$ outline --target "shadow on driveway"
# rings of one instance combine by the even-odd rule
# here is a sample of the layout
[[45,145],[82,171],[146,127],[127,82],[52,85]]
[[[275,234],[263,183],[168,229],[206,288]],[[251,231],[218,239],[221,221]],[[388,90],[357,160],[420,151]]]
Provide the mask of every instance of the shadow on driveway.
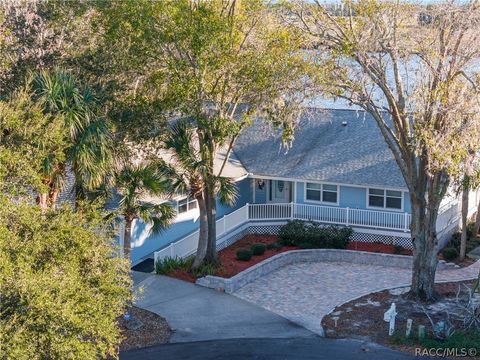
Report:
[[383,360],[401,360],[414,359],[414,357],[378,345],[352,340],[338,340],[315,337],[303,338],[281,339],[277,338],[273,339],[264,338],[260,339],[234,339],[167,344],[120,353],[120,360],[175,360],[179,359],[200,360],[242,360],[246,359],[269,360],[283,359],[302,360]]

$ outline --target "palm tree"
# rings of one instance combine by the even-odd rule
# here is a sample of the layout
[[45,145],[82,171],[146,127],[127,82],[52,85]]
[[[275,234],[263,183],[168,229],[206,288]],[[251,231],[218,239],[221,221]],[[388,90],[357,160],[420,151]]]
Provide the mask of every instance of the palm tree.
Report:
[[64,141],[62,156],[47,156],[43,162],[43,181],[49,191],[39,194],[38,201],[42,208],[55,207],[58,194],[63,189],[69,170],[73,172],[77,186],[86,189],[92,189],[98,187],[104,180],[111,158],[111,140],[110,131],[107,121],[98,115],[98,104],[88,88],[83,86],[71,75],[61,70],[57,69],[51,72],[43,71],[33,74],[28,82],[28,86],[33,99],[41,104],[44,113],[52,116],[52,120],[62,122]]
[[[204,261],[211,262],[216,260],[216,243],[210,244],[208,239],[216,239],[216,234],[209,236],[209,219],[206,189],[206,163],[202,158],[201,150],[199,151],[196,129],[188,120],[180,120],[171,126],[164,140],[164,147],[172,158],[169,163],[163,162],[160,167],[162,174],[169,179],[170,187],[170,195],[187,194],[198,202],[199,214],[199,239],[195,259],[193,264],[193,268],[199,267]],[[221,202],[230,205],[234,203],[237,195],[235,186],[229,178],[217,177],[215,180],[217,192]],[[209,249],[214,249],[214,255],[209,257]]]
[[138,218],[147,224],[151,225],[150,233],[158,233],[168,227],[175,215],[175,211],[168,202],[157,204],[145,201],[145,196],[158,196],[166,194],[166,180],[159,172],[157,167],[149,163],[136,165],[127,162],[119,171],[115,173],[115,184],[116,188],[120,194],[119,207],[118,212],[123,216],[125,221],[124,240],[124,254],[126,259],[130,259],[131,247],[131,233],[133,221]]

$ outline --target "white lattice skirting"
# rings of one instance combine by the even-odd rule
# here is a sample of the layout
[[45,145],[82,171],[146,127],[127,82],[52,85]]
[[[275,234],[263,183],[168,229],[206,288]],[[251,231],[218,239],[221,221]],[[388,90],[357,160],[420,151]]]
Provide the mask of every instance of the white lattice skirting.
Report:
[[[392,232],[386,233],[382,231],[368,230],[370,229],[353,228],[354,231],[351,238],[351,241],[374,243],[383,243],[383,244],[400,246],[406,249],[412,249],[412,245],[409,233],[400,233],[397,235],[392,235]],[[280,222],[282,223],[254,224],[247,224],[233,232],[228,234],[217,241],[217,250],[221,250],[231,245],[245,236],[250,234],[269,235],[276,235],[279,233],[280,229],[286,222]]]

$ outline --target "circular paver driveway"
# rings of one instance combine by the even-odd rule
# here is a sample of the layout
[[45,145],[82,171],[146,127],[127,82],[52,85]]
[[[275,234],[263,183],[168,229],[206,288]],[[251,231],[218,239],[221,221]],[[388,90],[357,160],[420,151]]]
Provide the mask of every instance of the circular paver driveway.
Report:
[[[321,319],[335,307],[348,301],[366,294],[384,289],[409,285],[411,278],[411,270],[402,268],[347,263],[343,262],[307,262],[288,265],[250,283],[233,293],[237,297],[250,301],[301,325],[310,330],[322,335]],[[437,270],[437,281],[454,281],[474,277],[478,272],[478,262],[468,269],[456,270]]]

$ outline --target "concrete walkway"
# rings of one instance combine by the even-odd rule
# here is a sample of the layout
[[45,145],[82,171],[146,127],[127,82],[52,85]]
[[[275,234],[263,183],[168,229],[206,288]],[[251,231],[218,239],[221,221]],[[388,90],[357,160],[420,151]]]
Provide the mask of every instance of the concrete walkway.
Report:
[[[234,293],[237,297],[251,302],[280,315],[318,334],[323,335],[321,324],[322,318],[337,306],[364,295],[385,289],[410,285],[412,270],[408,269],[340,262],[305,262],[285,266],[271,273],[248,284]],[[451,281],[458,281],[476,278],[480,268],[480,261],[467,268],[443,270],[437,271],[436,280],[440,282]]]
[[186,342],[238,338],[288,338],[309,337],[316,336],[309,331],[280,316],[258,306],[233,296],[176,279],[158,275],[132,272],[135,288],[138,295],[135,305],[165,317],[167,321],[174,331],[171,342]]

